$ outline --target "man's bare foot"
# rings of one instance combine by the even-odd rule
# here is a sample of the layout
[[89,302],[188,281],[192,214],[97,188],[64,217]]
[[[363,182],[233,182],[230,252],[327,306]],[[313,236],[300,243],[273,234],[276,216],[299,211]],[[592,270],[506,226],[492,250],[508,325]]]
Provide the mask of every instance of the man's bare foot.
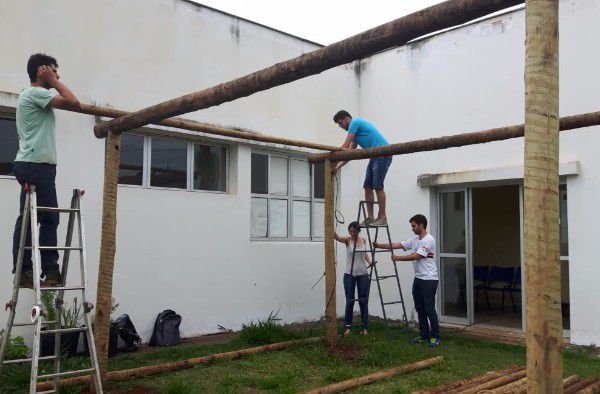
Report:
[[345,336],[349,335],[351,332],[351,330],[350,329],[346,329],[343,334]]
[[361,331],[361,335],[367,336],[368,334],[368,330],[366,329],[364,329]]

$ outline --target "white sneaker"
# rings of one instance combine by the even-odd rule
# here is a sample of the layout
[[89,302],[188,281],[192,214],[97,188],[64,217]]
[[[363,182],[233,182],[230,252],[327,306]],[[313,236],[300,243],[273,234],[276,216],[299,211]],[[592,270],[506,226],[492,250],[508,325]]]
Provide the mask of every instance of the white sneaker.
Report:
[[387,222],[386,218],[379,218],[370,223],[371,226],[376,227],[387,226]]

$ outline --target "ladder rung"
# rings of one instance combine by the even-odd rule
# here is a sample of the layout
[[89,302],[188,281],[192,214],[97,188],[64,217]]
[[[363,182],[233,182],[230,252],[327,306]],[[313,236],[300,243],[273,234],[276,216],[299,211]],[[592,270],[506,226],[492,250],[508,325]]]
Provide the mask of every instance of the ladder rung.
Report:
[[371,203],[372,204],[379,204],[378,201],[371,201],[361,200],[360,203],[363,204]]
[[43,212],[66,212],[64,213],[71,212],[77,212],[80,210],[76,208],[66,208],[48,207],[38,206],[38,211]]
[[[38,323],[28,322],[22,322],[18,323],[13,323],[13,327],[17,327],[28,326],[36,325]],[[57,321],[42,321],[42,324],[46,325],[53,324],[57,323]]]
[[364,252],[373,253],[371,252],[380,253],[388,253],[392,251],[388,249],[366,249],[364,250],[353,250],[353,252]]
[[41,287],[40,290],[43,291],[50,291],[69,290],[82,290],[85,288],[82,286],[68,286],[66,287]]
[[84,374],[90,373],[96,370],[93,368],[88,368],[88,369],[69,371],[67,371],[55,373],[43,375],[38,376],[38,379],[42,379],[49,378],[67,376],[71,375]]
[[[34,359],[32,358],[26,358],[24,359],[18,359],[10,360],[6,360],[2,363],[7,364],[12,364],[21,363],[30,362]],[[41,361],[45,360],[49,360],[54,359],[57,357],[53,355],[54,356],[48,356],[40,357],[37,359]]]
[[45,394],[56,393],[56,391],[54,390],[47,390],[49,391],[36,392],[36,394]]
[[85,327],[76,327],[66,328],[56,329],[42,330],[40,333],[44,335],[46,334],[67,333],[78,332],[82,332],[87,330],[87,327],[83,326]]
[[377,279],[381,280],[384,279],[396,277],[396,275],[385,275],[383,276],[379,276]]
[[[81,250],[83,249],[82,247],[78,247],[68,246],[70,247],[64,246],[40,246],[39,245],[38,250],[57,250],[55,251],[62,250]],[[30,246],[25,247],[26,250],[30,250],[33,248]]]
[[383,303],[383,305],[399,304],[403,302],[401,301],[393,301],[395,302],[391,302]]

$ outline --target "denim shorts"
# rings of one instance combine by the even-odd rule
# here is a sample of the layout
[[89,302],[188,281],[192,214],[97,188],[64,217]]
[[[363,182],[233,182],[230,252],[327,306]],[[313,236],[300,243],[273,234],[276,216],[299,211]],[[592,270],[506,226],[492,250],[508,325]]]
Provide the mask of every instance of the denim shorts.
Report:
[[365,180],[363,186],[363,187],[367,189],[371,189],[380,190],[384,188],[384,180],[392,161],[392,155],[387,157],[371,158],[369,161],[366,172]]

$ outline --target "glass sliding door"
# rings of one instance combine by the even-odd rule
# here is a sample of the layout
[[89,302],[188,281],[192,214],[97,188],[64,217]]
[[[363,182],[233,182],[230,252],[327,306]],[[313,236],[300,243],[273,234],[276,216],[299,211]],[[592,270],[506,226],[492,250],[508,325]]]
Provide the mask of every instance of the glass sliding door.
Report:
[[461,324],[470,324],[472,317],[471,305],[472,295],[472,277],[469,254],[469,230],[470,210],[469,195],[466,188],[454,191],[441,191],[438,195],[440,228],[439,229],[438,242],[440,273],[440,314],[443,321]]

